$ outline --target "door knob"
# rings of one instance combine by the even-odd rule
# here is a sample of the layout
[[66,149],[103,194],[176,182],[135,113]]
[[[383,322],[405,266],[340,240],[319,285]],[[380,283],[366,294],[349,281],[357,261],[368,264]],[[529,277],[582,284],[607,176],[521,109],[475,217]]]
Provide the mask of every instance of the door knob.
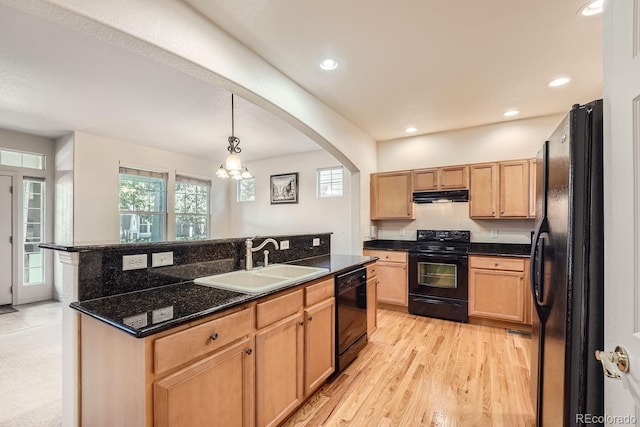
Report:
[[607,352],[595,350],[595,358],[601,362],[605,376],[616,379],[620,379],[621,377],[617,371],[624,373],[629,372],[629,359],[628,354],[625,348],[617,345],[614,352]]

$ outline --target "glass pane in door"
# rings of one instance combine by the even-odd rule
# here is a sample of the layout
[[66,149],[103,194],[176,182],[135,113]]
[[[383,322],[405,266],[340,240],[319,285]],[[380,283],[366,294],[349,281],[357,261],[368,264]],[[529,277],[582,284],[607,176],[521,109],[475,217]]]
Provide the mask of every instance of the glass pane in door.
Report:
[[420,262],[418,265],[418,285],[442,288],[457,288],[457,266],[454,264],[425,262]]

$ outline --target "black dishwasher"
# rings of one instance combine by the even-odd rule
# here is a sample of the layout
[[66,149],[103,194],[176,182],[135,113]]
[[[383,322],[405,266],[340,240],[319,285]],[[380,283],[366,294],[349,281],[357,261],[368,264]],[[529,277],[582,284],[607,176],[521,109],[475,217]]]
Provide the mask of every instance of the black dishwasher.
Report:
[[362,267],[352,271],[335,276],[336,312],[336,373],[341,372],[354,360],[361,349],[365,347],[368,341],[367,332],[366,275],[366,268]]

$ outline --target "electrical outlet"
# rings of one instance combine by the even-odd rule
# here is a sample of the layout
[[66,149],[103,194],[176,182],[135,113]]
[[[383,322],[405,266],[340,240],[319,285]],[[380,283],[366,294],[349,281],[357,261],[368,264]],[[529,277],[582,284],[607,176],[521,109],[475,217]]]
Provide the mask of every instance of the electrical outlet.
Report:
[[406,235],[405,234],[405,230],[404,229],[400,229],[399,231],[399,235],[402,236]]
[[320,238],[313,238],[312,243],[313,246],[320,246]]
[[172,319],[173,317],[173,306],[169,306],[163,308],[157,309],[152,311],[152,323],[154,324],[168,320]]
[[496,239],[498,238],[498,230],[490,230],[490,237]]
[[152,267],[156,267],[173,265],[173,253],[171,250],[170,252],[152,253]]
[[284,241],[280,241],[280,250],[284,250],[289,249],[289,240],[282,240]]
[[127,255],[123,256],[123,262],[122,267],[123,271],[147,268],[147,258],[148,260],[147,254],[141,254],[137,255]]
[[141,313],[136,315],[130,316],[123,319],[123,323],[131,327],[136,328],[141,328],[147,326],[148,321],[147,318],[147,313],[145,312],[146,313]]

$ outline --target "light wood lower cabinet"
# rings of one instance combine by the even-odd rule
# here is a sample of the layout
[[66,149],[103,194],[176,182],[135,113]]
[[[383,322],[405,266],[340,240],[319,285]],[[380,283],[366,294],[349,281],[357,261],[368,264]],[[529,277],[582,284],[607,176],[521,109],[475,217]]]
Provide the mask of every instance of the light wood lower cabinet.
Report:
[[303,374],[303,330],[302,311],[257,332],[255,336],[256,346],[256,426],[269,426],[276,425],[281,421],[302,402],[303,394],[302,386]]
[[378,285],[377,268],[377,263],[375,262],[367,265],[367,283],[366,287],[367,295],[367,331],[369,338],[377,328],[377,289]]
[[211,426],[213,422],[218,425],[243,427],[253,425],[253,399],[254,365],[252,353],[252,340],[246,338],[226,349],[214,354],[156,382],[154,386],[155,425],[163,427],[167,426]]
[[324,382],[335,370],[335,301],[333,297],[306,308],[304,313],[304,339],[305,343],[304,350],[304,397],[308,396],[321,386]]
[[404,307],[408,307],[408,287],[407,264],[407,253],[400,251],[366,250],[363,253],[368,256],[376,256],[380,258],[376,263],[377,276],[378,280],[377,295],[377,301],[381,303],[390,304],[394,306]]
[[499,257],[469,256],[469,316],[482,319],[487,319],[516,324],[531,325],[531,295],[529,290],[528,267],[529,261],[523,258]]

